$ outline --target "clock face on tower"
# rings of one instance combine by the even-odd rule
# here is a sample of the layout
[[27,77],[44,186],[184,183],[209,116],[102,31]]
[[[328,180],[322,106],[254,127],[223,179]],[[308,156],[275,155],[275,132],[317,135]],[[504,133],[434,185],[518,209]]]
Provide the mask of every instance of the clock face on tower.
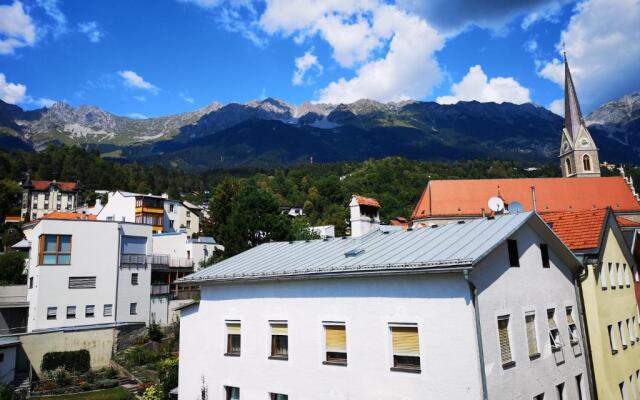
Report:
[[583,147],[587,147],[589,145],[589,141],[585,138],[582,138],[580,142],[580,145]]

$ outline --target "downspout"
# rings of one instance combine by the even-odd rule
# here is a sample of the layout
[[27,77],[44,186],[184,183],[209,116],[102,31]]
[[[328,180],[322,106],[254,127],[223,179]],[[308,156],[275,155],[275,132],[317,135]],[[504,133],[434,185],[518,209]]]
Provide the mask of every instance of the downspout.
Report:
[[581,330],[582,336],[582,343],[584,343],[585,351],[587,374],[588,378],[587,381],[589,386],[590,396],[591,400],[598,400],[597,389],[593,372],[593,361],[591,357],[591,349],[589,337],[589,331],[585,315],[583,293],[582,288],[582,284],[586,279],[588,275],[588,258],[585,256],[582,261],[582,264],[579,270],[574,276],[574,285],[575,287],[577,304],[579,312],[581,326],[584,328]]
[[487,377],[486,378],[484,353],[482,341],[481,331],[480,316],[478,302],[477,290],[474,284],[469,280],[469,270],[463,270],[464,277],[469,286],[472,299],[472,303],[474,308],[474,312],[477,344],[478,348],[480,372],[482,387],[482,400],[488,400]]

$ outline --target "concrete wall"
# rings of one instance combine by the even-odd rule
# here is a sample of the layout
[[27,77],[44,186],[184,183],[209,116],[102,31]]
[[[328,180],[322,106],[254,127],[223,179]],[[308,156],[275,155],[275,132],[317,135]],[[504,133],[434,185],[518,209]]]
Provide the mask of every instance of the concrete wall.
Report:
[[[587,277],[582,286],[592,356],[594,367],[594,372],[598,397],[602,399],[619,396],[619,384],[624,381],[629,390],[629,399],[636,398],[640,389],[637,373],[640,369],[640,342],[634,337],[639,328],[638,311],[634,287],[634,278],[629,267],[626,272],[629,285],[623,279],[623,286],[618,285],[617,279],[612,285],[609,273],[609,263],[616,264],[629,266],[631,260],[626,260],[621,248],[622,243],[618,241],[610,228],[606,234],[606,244],[602,258],[602,270],[600,271],[592,265],[588,266]],[[608,328],[609,324],[614,327],[615,338],[618,348],[617,354],[613,354],[610,346]],[[626,349],[622,347],[618,325],[622,321],[628,345]],[[629,338],[627,330],[627,319],[631,322],[633,339]],[[601,279],[604,278],[604,289]]]
[[[545,242],[528,224],[511,236],[517,240],[521,267],[509,267],[507,244],[503,243],[479,264],[470,275],[478,290],[482,334],[489,398],[493,400],[530,399],[544,392],[546,399],[557,399],[556,385],[565,383],[564,399],[577,399],[576,375],[582,375],[582,392],[586,399],[588,393],[584,343],[580,342],[577,346],[570,345],[565,307],[573,306],[573,316],[580,330],[575,290],[572,279],[573,272],[558,258],[549,245],[551,268],[543,268],[539,244]],[[497,318],[504,315],[510,315],[509,332],[511,352],[516,365],[509,367],[502,367]],[[534,311],[539,357],[530,359],[528,350],[525,323],[525,313]],[[555,319],[564,344],[560,352],[551,352],[547,314],[550,308],[555,308]]]
[[[286,394],[294,399],[317,400],[481,399],[481,386],[474,323],[474,314],[469,288],[461,273],[436,275],[419,275],[408,277],[382,277],[258,283],[240,285],[230,284],[202,287],[202,299],[199,305],[186,308],[181,317],[180,349],[179,398],[185,400],[199,398],[203,376],[211,399],[223,398],[224,385],[240,387],[242,399],[267,399],[270,392]],[[419,332],[422,373],[391,372],[393,358],[389,323],[417,323]],[[323,321],[345,322],[347,338],[348,366],[324,365],[324,340]],[[270,352],[269,320],[287,320],[289,335],[289,360],[268,360]],[[225,320],[241,320],[242,348],[240,357],[225,357],[226,335]]]
[[169,313],[169,296],[160,295],[162,296],[155,296],[151,297],[150,321],[152,321],[160,325],[166,325],[169,319],[168,315]]
[[6,347],[0,348],[0,383],[8,384],[13,382],[15,376],[16,362],[17,350],[17,346]]

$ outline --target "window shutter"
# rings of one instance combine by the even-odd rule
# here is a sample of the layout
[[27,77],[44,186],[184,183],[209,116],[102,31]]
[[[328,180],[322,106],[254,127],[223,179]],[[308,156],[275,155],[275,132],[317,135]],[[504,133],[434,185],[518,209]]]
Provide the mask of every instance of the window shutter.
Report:
[[104,313],[103,311],[104,316],[112,316],[112,304],[105,304],[104,307]]
[[288,325],[285,323],[272,323],[271,325],[271,329],[272,335],[277,335],[284,336],[288,335]]
[[572,309],[571,307],[567,307],[566,311],[567,315],[567,321],[568,325],[575,324],[575,322],[572,315]]
[[550,330],[557,329],[557,326],[554,317],[554,310],[552,309],[547,311],[548,317],[548,322]]
[[95,276],[91,277],[69,277],[69,283],[68,285],[69,289],[79,289],[96,288],[96,277]]
[[416,357],[420,357],[418,329],[417,327],[392,327],[393,351],[394,355],[411,356]]
[[537,347],[537,342],[535,324],[535,314],[525,315],[528,346],[529,354],[530,355],[536,354],[538,352]]
[[605,264],[603,264],[600,273],[600,282],[601,286],[603,289],[607,287],[607,283],[606,279],[608,272],[607,265]]
[[47,310],[47,316],[56,316],[57,312],[57,307],[49,307]]
[[508,331],[508,327],[509,317],[498,318],[498,325],[499,339],[501,355],[501,360],[503,364],[512,360],[510,348],[509,338]]
[[346,352],[346,333],[345,326],[334,325],[332,326],[325,326],[326,340],[326,347],[327,351],[332,352]]
[[240,333],[240,327],[241,327],[240,323],[227,323],[227,333],[230,334],[235,334],[239,335]]

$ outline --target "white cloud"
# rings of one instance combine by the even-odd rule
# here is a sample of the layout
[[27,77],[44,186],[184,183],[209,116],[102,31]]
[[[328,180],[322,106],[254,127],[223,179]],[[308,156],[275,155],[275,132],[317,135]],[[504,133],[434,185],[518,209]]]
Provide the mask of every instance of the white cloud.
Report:
[[313,49],[311,49],[302,56],[295,58],[295,66],[296,68],[293,75],[292,80],[292,85],[299,85],[311,83],[311,82],[308,78],[305,82],[305,76],[310,69],[314,68],[319,75],[322,71],[323,67],[318,61],[317,57],[313,53]]
[[88,37],[89,41],[93,43],[97,43],[101,40],[104,35],[104,33],[99,26],[96,21],[87,21],[89,22],[78,23],[78,30],[83,33]]
[[562,10],[562,4],[557,2],[551,2],[533,11],[526,16],[523,20],[521,24],[521,28],[525,30],[529,29],[533,25],[538,22],[543,21],[557,23]]
[[533,38],[524,43],[524,47],[526,51],[532,54],[534,54],[537,52],[538,48],[538,43],[536,39],[534,38]]
[[134,96],[134,99],[140,102],[146,102],[147,100],[148,99],[144,96]]
[[565,99],[562,98],[552,101],[548,107],[549,110],[560,116],[564,116],[564,100]]
[[14,53],[15,49],[26,46],[32,46],[36,40],[36,29],[30,16],[25,11],[20,1],[14,1],[13,5],[0,5],[0,54],[10,54]]
[[451,90],[451,95],[438,97],[436,101],[441,104],[454,104],[460,101],[469,101],[474,100],[482,102],[494,102],[499,103],[508,102],[519,104],[530,102],[529,89],[521,86],[517,81],[510,77],[498,77],[489,79],[479,64],[470,68],[466,76],[459,82],[452,85]]
[[147,119],[148,117],[146,115],[139,113],[131,113],[127,116],[133,119]]
[[187,94],[183,92],[179,93],[179,95],[180,99],[181,98],[188,103],[192,104],[195,103],[195,99]]
[[14,104],[22,103],[26,96],[27,87],[23,84],[7,82],[4,74],[0,72],[0,99],[7,103]]
[[119,71],[118,74],[123,78],[125,85],[130,87],[135,88],[146,90],[156,95],[159,91],[159,88],[149,82],[145,81],[142,76],[138,75],[136,72],[129,70]]
[[59,36],[67,31],[67,21],[66,17],[59,7],[58,0],[37,0],[37,4],[42,7],[49,18],[54,22],[54,26],[47,26],[42,28],[44,31],[51,30],[55,37]]
[[[592,109],[606,101],[616,98],[640,87],[640,76],[638,62],[640,58],[640,0],[588,0],[578,4],[574,13],[567,27],[561,34],[557,49],[561,52],[561,43],[566,43],[567,54],[574,82],[584,111]],[[564,82],[564,65],[558,58],[546,62],[539,72],[540,75],[562,86]]]

